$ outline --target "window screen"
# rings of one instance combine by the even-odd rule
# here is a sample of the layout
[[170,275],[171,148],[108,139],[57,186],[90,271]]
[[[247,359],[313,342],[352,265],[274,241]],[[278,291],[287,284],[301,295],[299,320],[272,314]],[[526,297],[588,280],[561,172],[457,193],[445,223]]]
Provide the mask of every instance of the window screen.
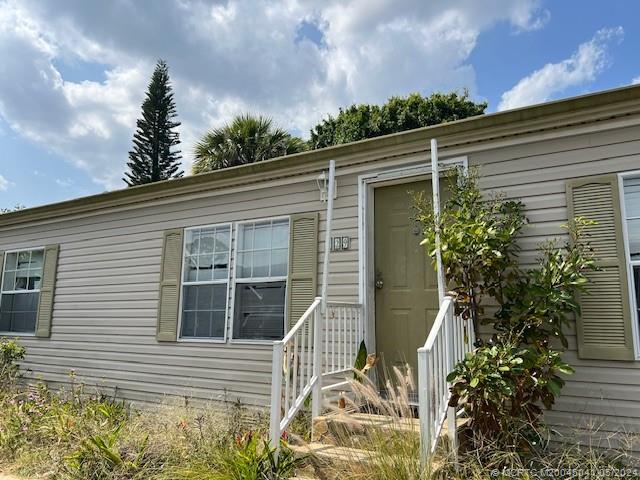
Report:
[[13,333],[35,333],[36,320],[42,276],[44,253],[43,249],[8,252],[5,257],[0,298],[0,332]]
[[182,292],[181,333],[181,338],[197,338],[224,339],[225,335],[230,254],[230,225],[187,229],[185,233]]
[[236,274],[233,339],[271,340],[282,339],[284,332],[285,304],[288,267],[289,243],[289,219],[280,219],[239,224],[238,231],[236,265]]

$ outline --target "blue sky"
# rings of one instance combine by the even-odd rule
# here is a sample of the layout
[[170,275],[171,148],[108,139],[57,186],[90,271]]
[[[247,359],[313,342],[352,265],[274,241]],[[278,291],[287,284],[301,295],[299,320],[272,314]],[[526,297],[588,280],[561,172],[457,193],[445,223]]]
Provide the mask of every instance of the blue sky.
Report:
[[[190,166],[192,144],[209,128],[224,123],[237,113],[249,111],[269,115],[281,126],[303,136],[322,117],[354,102],[382,102],[391,95],[468,88],[475,100],[487,100],[492,111],[627,85],[640,76],[640,26],[640,3],[630,0],[617,2],[518,0],[461,0],[439,1],[406,0],[400,4],[381,0],[255,2],[250,0],[157,2],[114,0],[110,2],[0,0],[0,166],[0,207],[40,205],[123,187],[121,179],[144,92],[156,58],[165,58],[170,66],[180,121],[185,170]],[[163,26],[159,37],[157,25]]]

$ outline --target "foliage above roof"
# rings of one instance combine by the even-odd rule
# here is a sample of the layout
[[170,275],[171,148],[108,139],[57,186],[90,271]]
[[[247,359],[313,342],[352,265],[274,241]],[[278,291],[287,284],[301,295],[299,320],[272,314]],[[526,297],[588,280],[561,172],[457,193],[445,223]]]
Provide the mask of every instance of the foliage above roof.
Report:
[[392,96],[383,106],[366,104],[354,105],[340,110],[336,117],[330,116],[323,120],[311,130],[311,136],[310,143],[312,148],[321,148],[414,129],[462,119],[483,114],[488,106],[486,102],[476,103],[469,99],[469,94],[466,90],[461,94],[454,92],[446,94],[438,93],[425,97],[418,93],[412,93],[406,97]]
[[236,117],[228,124],[220,128],[213,129],[205,134],[195,147],[195,161],[193,167],[194,174],[202,173],[229,167],[258,162],[273,158],[301,152],[307,149],[303,140],[274,125],[271,119],[267,117],[244,114]]

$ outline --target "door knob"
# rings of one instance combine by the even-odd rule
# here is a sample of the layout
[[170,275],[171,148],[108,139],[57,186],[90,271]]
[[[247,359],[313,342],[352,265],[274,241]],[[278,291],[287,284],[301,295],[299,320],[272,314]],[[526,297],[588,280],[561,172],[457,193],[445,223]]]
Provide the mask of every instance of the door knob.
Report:
[[384,285],[383,279],[382,277],[382,273],[380,270],[376,269],[375,276],[375,285],[376,289],[382,289]]

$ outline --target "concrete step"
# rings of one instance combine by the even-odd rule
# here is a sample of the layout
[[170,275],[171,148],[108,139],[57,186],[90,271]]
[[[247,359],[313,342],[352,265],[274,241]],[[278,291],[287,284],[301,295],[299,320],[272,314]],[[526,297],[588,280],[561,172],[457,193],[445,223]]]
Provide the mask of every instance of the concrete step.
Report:
[[322,472],[321,478],[335,478],[330,472],[336,472],[343,471],[354,465],[365,465],[375,461],[376,452],[350,447],[339,446],[317,442],[312,442],[305,445],[291,445],[290,447],[297,458],[303,460],[306,465],[312,465],[317,472]]
[[419,420],[412,418],[395,418],[387,416],[362,413],[337,413],[316,417],[313,422],[313,434],[312,441],[335,445],[340,445],[367,449],[368,440],[374,436],[403,435],[413,435],[417,438],[419,434]]
[[[317,417],[313,421],[313,432],[312,441],[326,444],[369,449],[367,439],[391,436],[399,437],[404,435],[411,436],[418,440],[420,432],[420,424],[419,419],[408,417],[399,418],[382,415],[353,412],[338,412]],[[441,436],[449,435],[446,421],[442,429]],[[458,428],[466,423],[467,419],[457,419]]]

